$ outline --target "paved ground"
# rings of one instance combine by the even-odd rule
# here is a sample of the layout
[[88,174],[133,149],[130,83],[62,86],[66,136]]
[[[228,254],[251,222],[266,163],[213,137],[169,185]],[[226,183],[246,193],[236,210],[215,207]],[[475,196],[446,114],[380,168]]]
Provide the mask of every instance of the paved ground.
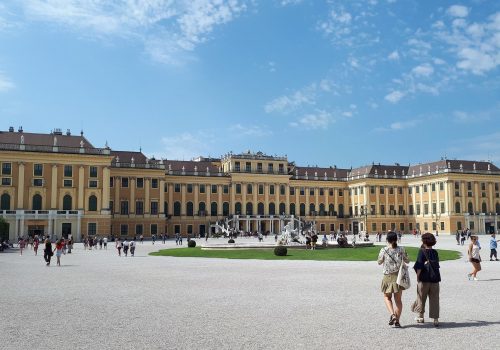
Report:
[[[136,258],[119,258],[113,250],[84,251],[81,245],[70,255],[62,256],[63,267],[46,267],[41,256],[35,257],[29,249],[22,257],[17,253],[0,253],[0,349],[304,349],[429,349],[497,349],[500,341],[500,262],[484,261],[479,282],[467,282],[466,274],[471,267],[463,259],[442,263],[441,306],[441,328],[435,330],[430,324],[416,325],[408,308],[416,292],[414,286],[404,294],[403,329],[394,329],[387,325],[388,317],[379,288],[382,275],[380,267],[372,262],[269,261],[152,257],[146,254],[165,245],[147,243],[138,246]],[[465,250],[456,246],[452,237],[440,237],[439,247]],[[483,237],[483,260],[487,260],[487,237]],[[418,245],[417,241],[411,237],[403,239],[403,244]],[[165,246],[176,246],[172,241]]]

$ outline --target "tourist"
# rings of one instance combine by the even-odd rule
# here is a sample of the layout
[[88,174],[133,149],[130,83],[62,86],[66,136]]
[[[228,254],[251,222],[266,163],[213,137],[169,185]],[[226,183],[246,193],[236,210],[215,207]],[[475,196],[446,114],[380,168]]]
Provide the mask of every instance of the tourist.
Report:
[[93,238],[91,237],[88,238],[89,250],[93,250],[92,249],[94,242]]
[[103,247],[103,237],[100,237],[99,240],[99,246],[101,250]]
[[460,245],[460,231],[457,229],[455,236],[456,236],[457,245]]
[[134,238],[131,242],[130,240],[129,247],[130,245],[130,251],[131,257],[134,257],[136,244],[135,240],[136,240],[134,236]]
[[323,246],[326,247],[328,244],[328,239],[326,234],[324,234],[322,241]]
[[162,237],[162,243],[165,244],[166,242],[166,236],[163,232]]
[[497,246],[497,242],[499,242],[500,240],[496,240],[495,238],[496,238],[495,232],[491,234],[490,243],[490,261],[493,261],[493,257],[495,257],[495,260],[498,261],[497,254],[497,250],[496,252]]
[[63,249],[64,245],[63,239],[60,239],[56,241],[55,249],[57,261],[57,265],[60,266],[61,266],[60,262],[60,258],[63,253]]
[[73,247],[73,237],[71,237],[68,242],[68,254],[71,254]]
[[152,236],[152,244],[154,245],[156,240],[156,236],[154,233]]
[[126,237],[123,242],[123,252],[126,258],[128,255],[129,243]]
[[182,245],[183,243],[183,239],[182,235],[179,234],[179,245]]
[[417,259],[414,266],[417,276],[417,298],[415,302],[412,306],[412,311],[419,313],[415,320],[419,323],[424,323],[425,306],[427,298],[429,299],[429,317],[433,319],[433,323],[435,327],[439,327],[439,300],[440,286],[439,282],[441,281],[439,259],[438,252],[433,247],[436,243],[436,237],[431,233],[424,233],[421,238],[422,240],[422,246],[418,253]]
[[142,245],[143,243],[143,241],[144,237],[141,233],[140,237],[140,241]]
[[106,237],[104,237],[103,240],[104,249],[107,250],[107,248],[108,238]]
[[478,241],[477,236],[473,235],[471,237],[471,243],[469,244],[468,251],[468,257],[473,267],[473,271],[467,275],[469,280],[474,279],[472,280],[477,281],[477,274],[480,270],[481,272],[481,267],[480,246],[478,245]]
[[39,245],[39,240],[37,236],[34,238],[33,247],[35,254],[36,257],[37,255],[37,253]]
[[318,237],[316,233],[315,231],[311,237],[311,246],[312,250],[316,250],[317,240],[318,242]]
[[308,234],[307,233],[306,240],[306,249],[310,249],[311,247],[311,236]]
[[20,254],[22,257],[23,253],[23,249],[25,248],[26,242],[24,239],[24,238],[21,237],[18,242],[18,243],[20,250]]
[[[381,285],[381,290],[384,295],[384,300],[390,315],[389,325],[393,325],[398,328],[400,328],[400,318],[402,311],[402,291],[405,289],[396,283],[400,267],[403,262],[408,263],[409,261],[407,254],[404,248],[397,245],[397,233],[390,231],[387,235],[387,247],[381,248],[378,258],[378,264],[383,266],[383,270],[384,276]],[[394,296],[395,306],[393,305],[392,296]]]
[[[175,237],[176,245],[179,245],[180,234],[177,232],[176,234],[175,232]],[[208,235],[207,236],[208,238]]]
[[465,242],[466,238],[466,232],[464,231],[462,231],[461,236],[461,245],[463,246]]
[[123,246],[122,243],[119,238],[116,241],[115,245],[118,252],[118,254],[121,258],[121,250]]
[[44,256],[44,260],[46,261],[46,265],[49,266],[51,261],[51,258],[53,255],[52,245],[49,239],[47,237],[45,241]]

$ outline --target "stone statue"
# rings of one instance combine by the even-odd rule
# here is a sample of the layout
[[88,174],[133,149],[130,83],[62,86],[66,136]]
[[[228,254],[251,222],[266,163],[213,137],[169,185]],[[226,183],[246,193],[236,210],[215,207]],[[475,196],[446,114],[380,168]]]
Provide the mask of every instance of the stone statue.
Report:
[[54,137],[53,144],[54,147],[57,146],[57,137]]
[[24,135],[21,135],[20,140],[20,144],[24,144]]
[[293,227],[293,223],[291,220],[283,229],[280,237],[278,240],[277,245],[289,245],[292,243],[300,243],[299,237],[299,233]]
[[82,139],[80,142],[80,148],[83,148],[84,146],[84,142]]

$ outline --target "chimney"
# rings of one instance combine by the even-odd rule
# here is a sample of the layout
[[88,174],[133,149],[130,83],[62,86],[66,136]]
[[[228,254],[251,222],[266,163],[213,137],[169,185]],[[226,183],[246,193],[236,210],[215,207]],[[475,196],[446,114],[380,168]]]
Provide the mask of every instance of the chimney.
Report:
[[14,127],[10,126],[9,128],[9,132],[14,132]]
[[18,131],[20,133],[24,132],[23,131],[23,130],[22,126],[19,126]]
[[71,132],[70,129],[67,129],[66,134],[67,136],[71,136]]

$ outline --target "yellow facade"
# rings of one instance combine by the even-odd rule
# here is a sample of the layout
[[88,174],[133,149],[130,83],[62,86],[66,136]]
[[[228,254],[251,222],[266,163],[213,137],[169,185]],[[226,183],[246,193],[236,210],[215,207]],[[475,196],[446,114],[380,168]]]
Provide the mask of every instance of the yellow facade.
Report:
[[[343,230],[377,232],[392,230],[407,232],[415,230],[451,233],[466,228],[482,233],[500,229],[500,170],[489,162],[444,161],[414,166],[371,165],[357,169],[299,167],[285,157],[272,157],[261,153],[229,154],[220,159],[199,159],[192,161],[149,160],[140,152],[119,152],[87,146],[88,141],[81,136],[13,133],[0,132],[1,200],[0,216],[9,222],[9,239],[30,234],[46,234],[58,237],[70,234],[79,239],[87,235],[133,236],[158,234],[201,236],[215,230],[215,223],[230,219],[232,227],[244,231],[278,233],[292,216],[321,233]],[[41,145],[25,143],[23,136],[46,144]],[[56,135],[70,146],[56,145]]]

